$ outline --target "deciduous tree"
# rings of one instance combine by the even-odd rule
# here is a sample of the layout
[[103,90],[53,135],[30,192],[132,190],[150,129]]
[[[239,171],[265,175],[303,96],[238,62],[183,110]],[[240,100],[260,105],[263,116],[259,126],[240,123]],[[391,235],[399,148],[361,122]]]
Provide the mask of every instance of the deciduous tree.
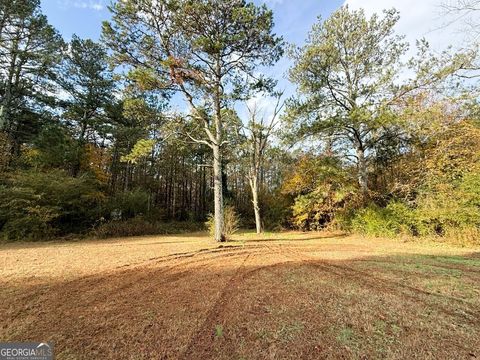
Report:
[[249,116],[248,123],[244,127],[244,134],[246,149],[246,153],[248,160],[248,170],[247,175],[252,195],[252,201],[255,218],[256,230],[258,234],[263,231],[259,199],[260,177],[264,164],[266,152],[274,130],[278,122],[278,116],[284,105],[281,101],[282,94],[277,94],[275,106],[272,113],[267,116],[261,114],[261,110],[256,103],[251,106],[247,105]]

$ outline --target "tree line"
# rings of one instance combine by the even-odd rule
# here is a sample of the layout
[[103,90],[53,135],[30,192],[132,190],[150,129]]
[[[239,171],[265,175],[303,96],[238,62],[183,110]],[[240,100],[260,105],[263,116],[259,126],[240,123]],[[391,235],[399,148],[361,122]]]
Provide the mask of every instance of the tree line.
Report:
[[[345,6],[315,24],[303,46],[290,45],[274,32],[273,12],[268,7],[241,0],[126,0],[111,3],[111,20],[104,22],[99,42],[74,36],[68,42],[50,25],[37,0],[0,0],[0,232],[5,239],[38,239],[82,233],[110,236],[189,231],[201,227],[210,214],[214,240],[225,241],[233,222],[242,219],[242,226],[255,228],[258,233],[268,229],[290,228],[317,230],[331,227],[377,235],[426,235],[445,236],[457,233],[474,239],[480,224],[480,198],[478,116],[476,76],[477,58],[476,43],[436,54],[423,39],[416,43],[416,55],[408,57],[410,44],[394,31],[400,15],[394,8],[372,16]],[[276,80],[263,74],[285,55],[293,61],[288,76],[297,93],[286,99]],[[263,109],[258,99],[267,99],[271,107]]]

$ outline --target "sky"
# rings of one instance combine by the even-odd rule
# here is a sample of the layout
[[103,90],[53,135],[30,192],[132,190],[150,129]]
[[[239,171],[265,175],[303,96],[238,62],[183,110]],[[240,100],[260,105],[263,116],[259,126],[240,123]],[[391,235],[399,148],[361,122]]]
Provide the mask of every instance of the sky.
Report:
[[[55,26],[64,36],[67,39],[71,38],[72,34],[76,34],[81,37],[89,37],[93,39],[98,39],[100,33],[102,21],[109,19],[109,12],[107,7],[111,0],[41,0],[42,8],[44,12],[48,17],[51,24]],[[297,42],[301,42],[312,25],[316,20],[318,15],[327,16],[338,7],[342,5],[343,0],[304,0],[300,1],[284,0],[253,0],[257,3],[265,2],[268,6],[274,10],[276,22],[276,32],[284,36],[288,41]]]
[[432,49],[436,51],[441,51],[446,49],[450,45],[454,48],[462,48],[465,44],[465,40],[470,38],[470,34],[466,33],[462,22],[452,22],[456,19],[450,15],[447,15],[443,5],[449,3],[455,3],[455,0],[347,0],[344,2],[352,8],[364,8],[367,14],[378,13],[385,9],[396,8],[400,13],[400,19],[396,27],[397,34],[405,35],[407,40],[413,45],[417,39],[425,38],[429,42]]
[[[397,32],[405,35],[409,41],[413,42],[417,39],[424,37],[431,42],[432,47],[439,49],[444,48],[447,44],[458,45],[467,34],[463,33],[456,27],[441,27],[450,20],[445,18],[441,6],[442,0],[253,0],[257,3],[265,2],[274,12],[276,26],[275,31],[291,43],[302,44],[312,25],[316,22],[319,15],[325,18],[342,5],[347,4],[353,8],[363,7],[369,14],[393,7],[400,11],[401,19],[397,26]],[[107,7],[111,0],[41,0],[43,11],[48,16],[50,23],[60,31],[66,40],[70,39],[73,34],[94,39],[99,39],[102,21],[109,19],[110,15]]]
[[[253,0],[257,3],[265,2],[274,11],[275,23],[275,31],[278,35],[282,35],[287,42],[300,45],[304,42],[310,29],[320,16],[324,19],[341,6],[347,4],[353,8],[363,7],[367,14],[378,13],[384,9],[395,8],[400,11],[401,18],[396,28],[397,33],[405,35],[407,40],[413,44],[416,39],[425,38],[431,43],[432,48],[441,51],[449,45],[458,48],[462,47],[464,40],[468,35],[456,25],[444,26],[451,21],[444,16],[440,3],[447,0]],[[43,12],[47,15],[50,23],[60,31],[65,40],[69,40],[73,34],[86,38],[99,39],[102,21],[109,19],[109,12],[107,6],[111,0],[41,0]],[[287,59],[282,59],[276,66],[268,70],[267,74],[279,79],[279,89],[285,90],[286,96],[292,95],[295,89],[286,78],[287,72],[291,62]],[[272,107],[272,102],[264,98],[264,107]]]

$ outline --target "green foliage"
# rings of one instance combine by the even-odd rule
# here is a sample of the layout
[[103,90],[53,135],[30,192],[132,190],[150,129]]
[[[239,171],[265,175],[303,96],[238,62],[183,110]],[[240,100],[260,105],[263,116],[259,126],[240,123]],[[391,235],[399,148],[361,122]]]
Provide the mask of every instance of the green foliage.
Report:
[[12,0],[0,2],[0,32],[1,36],[0,45],[0,66],[1,70],[0,75],[0,131],[6,131],[19,144],[27,140],[31,140],[31,136],[37,132],[45,114],[46,106],[50,105],[53,101],[51,94],[54,90],[52,81],[55,77],[55,68],[61,59],[64,43],[59,33],[48,22],[47,18],[41,11],[39,0]]
[[278,189],[270,192],[262,192],[260,198],[260,202],[262,205],[262,211],[264,226],[265,230],[276,231],[287,229],[291,227],[290,221],[292,201],[292,196],[283,193]]
[[134,146],[131,152],[127,156],[122,156],[121,161],[126,162],[137,163],[140,159],[145,158],[151,154],[155,145],[155,141],[150,139],[140,139]]
[[121,218],[126,219],[137,217],[143,215],[147,215],[149,211],[149,194],[144,190],[139,188],[134,190],[119,193],[112,197],[108,205],[110,211],[119,211],[121,214]]
[[283,192],[296,196],[292,208],[292,220],[294,227],[303,230],[320,230],[330,225],[330,224],[338,214],[344,210],[348,203],[354,201],[356,192],[355,181],[342,167],[342,165],[336,158],[328,156],[320,156],[304,155],[297,163],[294,169],[286,180],[283,186]]
[[418,230],[420,235],[445,235],[454,233],[455,229],[459,232],[469,229],[480,229],[480,172],[470,172],[464,174],[461,178],[449,184],[436,184],[423,190],[419,197],[416,213],[421,225]]
[[350,224],[351,230],[365,235],[374,236],[395,236],[401,234],[405,234],[409,233],[413,214],[410,208],[399,202],[393,202],[386,207],[385,209],[373,204],[365,208],[359,209],[355,214]]
[[342,226],[353,231],[372,236],[395,236],[401,234],[412,236],[439,236],[451,239],[463,238],[464,242],[478,243],[478,236],[480,228],[480,173],[467,173],[459,180],[455,186],[446,184],[438,185],[433,189],[424,189],[412,207],[398,201],[391,201],[384,207],[373,205],[357,210],[352,217],[339,220]]
[[[377,105],[394,90],[392,81],[397,75],[400,57],[406,52],[408,45],[403,41],[402,37],[394,34],[393,28],[400,18],[397,10],[393,9],[384,12],[383,17],[375,14],[368,18],[363,9],[352,10],[347,6],[343,6],[324,21],[319,20],[313,27],[304,47],[293,49],[292,54],[295,64],[290,73],[292,81],[299,83],[302,93],[309,95],[311,100],[319,100],[327,102],[331,106],[342,108],[342,104],[354,101],[341,110],[351,112],[349,121],[364,118],[363,113],[374,100],[362,100],[360,94],[367,95],[375,95]],[[343,89],[353,91],[343,96],[338,96]],[[321,95],[326,96],[323,100]]]
[[460,123],[453,123],[439,134],[430,148],[426,150],[427,157],[424,180],[419,189],[416,201],[416,215],[419,220],[418,233],[422,235],[428,235],[455,236],[456,232],[464,234],[468,233],[475,234],[480,228],[480,129],[475,124],[468,121]]
[[[217,56],[223,57],[227,54],[238,54],[238,60],[230,62],[224,70],[223,77],[232,83],[232,97],[238,97],[268,81],[260,79],[251,84],[245,84],[245,76],[240,80],[240,74],[250,75],[257,65],[268,65],[278,60],[282,53],[283,40],[272,33],[273,23],[273,13],[265,7],[242,1],[203,0],[199,1],[183,0],[160,0],[155,6],[150,2],[128,0],[116,2],[112,8],[112,21],[103,23],[103,39],[113,51],[113,59],[116,64],[132,66],[128,76],[134,80],[139,88],[145,90],[155,90],[178,85],[195,88],[204,91],[210,87],[215,78],[211,70]],[[149,22],[143,19],[143,14],[148,14]],[[207,90],[206,94],[214,95]]]
[[298,85],[298,94],[289,101],[285,118],[292,134],[286,136],[295,142],[301,137],[319,137],[328,142],[330,147],[342,153],[343,157],[348,158],[355,152],[358,171],[358,182],[363,193],[368,193],[368,156],[370,151],[391,125],[392,117],[385,116],[384,105],[399,95],[400,88],[395,81],[398,76],[402,56],[407,51],[408,45],[392,31],[399,19],[399,15],[395,8],[384,12],[382,16],[375,14],[368,17],[363,9],[353,10],[347,6],[343,6],[324,21],[319,20],[313,27],[304,46],[292,49],[291,54],[295,64],[290,71],[290,80]]
[[[272,90],[275,81],[266,78],[257,71],[258,67],[271,65],[279,60],[283,52],[283,39],[273,33],[273,13],[266,6],[239,0],[230,1],[214,0],[170,0],[146,1],[126,0],[115,2],[110,8],[112,12],[111,21],[103,24],[102,38],[112,50],[112,61],[115,65],[129,68],[128,76],[136,91],[174,91],[182,93],[192,112],[188,118],[195,122],[195,128],[204,130],[195,138],[188,130],[183,134],[195,143],[209,146],[214,154],[213,165],[215,172],[220,173],[223,154],[229,139],[226,135],[229,119],[224,110],[234,107],[235,101],[247,99],[251,95],[263,90]],[[222,205],[223,177],[214,180],[217,214],[221,216]],[[223,236],[221,226],[217,226],[215,237],[219,242]]]
[[[113,1],[111,21],[103,24],[102,44],[73,36],[68,47],[41,12],[40,0],[0,0],[0,176],[0,236],[8,240],[39,239],[75,232],[84,233],[94,228],[98,237],[160,234],[190,229],[188,224],[158,223],[158,219],[204,221],[213,197],[223,194],[234,207],[225,207],[225,231],[228,237],[239,228],[238,210],[253,225],[251,186],[266,228],[292,227],[306,231],[334,227],[375,236],[433,236],[478,241],[480,230],[480,139],[478,95],[470,81],[467,95],[459,82],[472,74],[459,73],[454,85],[444,80],[459,69],[474,69],[475,50],[431,55],[426,41],[417,42],[418,55],[408,62],[403,61],[407,48],[404,38],[393,32],[400,15],[394,9],[370,15],[343,5],[326,20],[318,19],[304,45],[291,50],[293,65],[289,77],[299,92],[289,100],[284,116],[290,144],[309,137],[320,151],[310,154],[304,147],[295,150],[267,145],[281,105],[277,102],[271,122],[261,120],[259,109],[252,109],[250,119],[241,119],[235,111],[237,101],[252,100],[252,96],[273,94],[275,80],[259,75],[258,68],[273,65],[283,54],[283,39],[274,33],[273,13],[264,5],[241,0],[131,0]],[[189,114],[166,113],[167,103],[175,92],[182,94],[192,110]],[[242,127],[250,133],[247,142],[242,136]],[[409,79],[401,76],[408,68],[413,76]],[[216,240],[222,240],[221,229],[217,229]],[[211,230],[213,217],[206,224]]]
[[165,105],[164,102],[165,99],[159,98],[155,96],[147,96],[144,93],[143,96],[129,97],[123,101],[123,116],[128,119],[136,125],[147,129],[158,124],[162,123],[163,117],[164,116],[161,111]]
[[[230,205],[224,206],[224,234],[227,240],[234,234],[239,231],[240,222],[240,218],[236,211],[234,207]],[[205,224],[211,236],[213,236],[215,231],[214,215],[210,214]]]
[[73,139],[60,124],[50,124],[43,127],[39,134],[34,141],[33,153],[26,152],[27,157],[26,158],[28,164],[40,169],[62,168],[68,171],[78,155],[77,154],[78,149]]
[[[357,201],[352,181],[347,175],[340,176],[346,169],[345,165],[325,162],[322,158],[305,158],[298,163],[294,171],[284,184],[284,190],[295,196],[292,222],[295,227],[308,230],[317,230],[331,225],[346,230],[373,236],[428,236],[444,238],[454,241],[459,238],[463,243],[477,243],[480,230],[480,132],[477,122],[466,119],[458,121],[457,114],[450,114],[448,105],[435,103],[431,105],[425,104],[425,94],[413,99],[407,106],[405,113],[400,116],[399,129],[404,129],[412,138],[392,140],[385,136],[381,143],[377,143],[375,157],[375,190],[367,201]],[[421,113],[415,111],[420,103]],[[351,197],[344,197],[351,190]]]
[[218,323],[215,327],[215,338],[222,338],[223,336],[223,325],[219,324]]
[[83,230],[89,227],[101,217],[101,209],[105,196],[98,187],[96,181],[89,177],[72,178],[61,171],[44,172],[24,171],[11,174],[0,186],[0,233],[3,238],[9,240],[33,240],[42,239],[55,234],[61,235],[69,232]]
[[355,194],[354,189],[347,188],[335,190],[329,185],[317,187],[314,191],[307,194],[296,197],[292,210],[293,216],[292,220],[294,227],[303,230],[321,230],[327,227],[334,219],[336,215],[344,209],[346,202],[352,198]]
[[64,116],[71,121],[78,122],[80,134],[78,135],[82,141],[88,129],[94,129],[101,132],[101,124],[103,120],[100,115],[102,109],[111,101],[114,88],[113,78],[108,66],[106,49],[101,44],[96,43],[89,39],[84,40],[74,35],[71,41],[69,49],[59,70],[60,73],[57,79],[58,84],[70,95],[63,103],[66,111]]

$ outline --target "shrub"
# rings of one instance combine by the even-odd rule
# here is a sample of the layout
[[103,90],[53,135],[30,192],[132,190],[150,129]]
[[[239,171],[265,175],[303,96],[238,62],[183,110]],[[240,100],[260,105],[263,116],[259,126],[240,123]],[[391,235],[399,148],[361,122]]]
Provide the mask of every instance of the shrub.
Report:
[[20,171],[6,178],[0,186],[0,232],[5,240],[40,240],[56,234],[62,235],[71,232],[80,231],[90,228],[95,221],[101,217],[101,209],[104,199],[104,195],[95,180],[87,176],[75,178],[68,176],[64,171],[37,172],[30,171]]
[[480,129],[477,123],[473,123],[468,120],[453,124],[440,133],[439,137],[427,152],[425,158],[425,174],[422,185],[418,190],[415,213],[417,221],[417,235],[442,236],[450,240],[471,241],[480,230],[480,164],[478,160],[480,156]]
[[110,211],[121,211],[121,219],[128,219],[147,214],[148,212],[149,196],[147,192],[141,189],[134,189],[136,190],[128,191],[116,194],[109,202],[108,207]]
[[[262,220],[264,223],[264,229],[271,231],[280,231],[290,226],[290,219],[292,202],[293,202],[292,196],[285,194],[277,190],[272,192],[265,192],[261,194],[260,202],[262,205]],[[255,218],[251,215],[252,220]],[[254,225],[253,221],[252,225]]]
[[417,200],[417,207],[415,214],[418,220],[417,227],[419,235],[435,235],[451,237],[461,233],[476,233],[480,228],[480,172],[476,171],[466,172],[453,181],[445,181],[445,179],[439,178],[433,180],[423,188]]
[[39,207],[27,212],[28,216],[21,216],[17,218],[13,218],[6,222],[3,227],[1,232],[5,240],[21,240],[25,241],[32,240],[38,240],[45,239],[49,237],[55,236],[57,232],[55,228],[50,224],[49,220],[53,219],[57,215],[46,208]]
[[356,183],[350,172],[343,168],[341,163],[337,158],[330,156],[316,156],[311,154],[307,154],[301,157],[296,165],[285,181],[283,187],[282,192],[295,197],[292,209],[292,226],[301,230],[321,230],[330,225],[337,215],[345,210],[346,206],[352,202],[355,198],[356,188]]
[[[227,240],[229,240],[233,234],[239,230],[240,223],[240,219],[233,206],[227,205],[224,209],[224,234]],[[205,224],[211,236],[214,236],[215,229],[214,225],[215,223],[213,214],[210,214]]]
[[294,227],[303,230],[320,230],[330,225],[337,215],[345,210],[347,203],[353,202],[355,195],[354,189],[347,187],[341,190],[335,190],[332,186],[327,184],[319,187],[313,191],[307,194],[297,196],[292,207],[293,216],[292,220]]
[[358,210],[351,221],[351,230],[367,235],[374,236],[393,236],[401,234],[412,234],[415,223],[413,211],[407,206],[400,202],[391,202],[384,208],[372,204],[365,208]]

